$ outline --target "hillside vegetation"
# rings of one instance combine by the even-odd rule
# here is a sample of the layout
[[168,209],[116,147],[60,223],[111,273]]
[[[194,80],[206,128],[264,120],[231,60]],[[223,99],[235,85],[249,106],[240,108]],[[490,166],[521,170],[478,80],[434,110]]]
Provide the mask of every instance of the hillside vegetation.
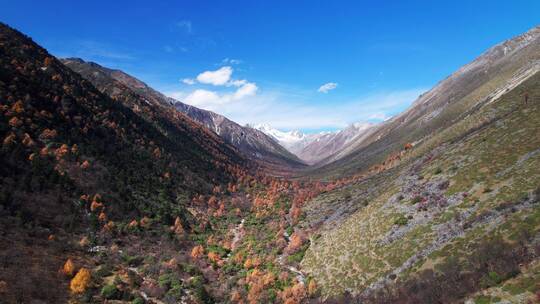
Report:
[[[484,105],[447,129],[426,139],[407,152],[401,160],[362,181],[334,192],[322,195],[309,203],[306,220],[306,225],[323,225],[321,232],[314,236],[302,262],[303,269],[318,282],[327,297],[338,296],[348,293],[373,303],[450,302],[460,300],[471,292],[499,285],[522,272],[528,272],[529,263],[540,253],[540,115],[540,72],[495,100]],[[331,221],[336,200],[350,200],[353,196],[356,201],[350,209],[351,214],[338,222]],[[534,298],[538,287],[514,291],[514,295],[505,295],[514,301],[518,297]],[[321,216],[321,209],[331,216]],[[524,92],[528,93],[528,103],[524,99]]]
[[78,255],[72,243],[73,235],[86,234],[91,240],[99,229],[114,226],[116,221],[132,217],[153,217],[165,224],[172,224],[177,216],[185,217],[184,208],[194,194],[210,193],[215,185],[232,181],[241,172],[244,161],[234,150],[213,134],[175,110],[164,111],[144,105],[139,99],[128,96],[121,100],[112,99],[96,90],[91,84],[65,66],[25,36],[2,24],[0,28],[0,136],[2,140],[0,163],[0,176],[2,186],[0,190],[1,236],[0,256],[3,262],[1,279],[7,280],[11,290],[21,292],[13,298],[22,301],[34,297],[52,300],[60,297],[50,281],[55,279],[59,260],[70,254]]
[[[420,97],[408,110],[383,124],[341,143],[346,147],[319,166],[297,171],[302,165],[280,149],[275,162],[258,159],[171,104],[168,99],[131,76],[75,59],[64,60],[65,65],[24,35],[0,23],[0,302],[13,303],[426,303],[531,303],[539,300],[540,203],[540,27],[494,47]],[[291,180],[276,177],[276,173],[298,173],[298,177]]]

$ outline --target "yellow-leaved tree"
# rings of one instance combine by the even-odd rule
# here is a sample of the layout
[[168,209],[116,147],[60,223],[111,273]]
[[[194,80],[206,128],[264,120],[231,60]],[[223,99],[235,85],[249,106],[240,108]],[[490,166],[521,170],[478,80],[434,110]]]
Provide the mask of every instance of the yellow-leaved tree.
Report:
[[75,276],[71,281],[70,284],[70,288],[72,292],[73,293],[77,294],[85,292],[88,287],[89,287],[91,280],[91,274],[89,270],[85,268],[81,268]]

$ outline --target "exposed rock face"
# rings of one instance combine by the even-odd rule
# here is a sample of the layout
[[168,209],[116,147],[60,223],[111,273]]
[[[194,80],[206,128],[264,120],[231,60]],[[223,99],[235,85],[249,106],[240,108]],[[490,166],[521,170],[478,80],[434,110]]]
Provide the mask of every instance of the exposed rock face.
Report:
[[241,151],[253,159],[260,160],[273,165],[282,166],[289,166],[295,168],[301,168],[305,166],[301,160],[295,155],[288,151],[277,141],[272,137],[257,129],[249,126],[242,126],[234,122],[219,114],[182,103],[171,98],[168,99],[174,103],[177,109],[205,126],[216,133],[226,141],[235,146]]
[[286,132],[275,129],[266,124],[256,125],[255,127],[273,138],[286,148],[308,164],[324,164],[334,159],[329,157],[339,152],[350,143],[357,140],[369,132],[375,125],[371,123],[355,123],[342,130],[333,132],[323,132],[312,134],[304,134],[297,130],[290,131]]
[[375,125],[370,123],[357,123],[349,126],[341,131],[323,134],[320,135],[296,153],[303,160],[310,164],[317,164],[319,165],[327,163],[333,160],[332,155],[341,152],[344,147],[368,134]]

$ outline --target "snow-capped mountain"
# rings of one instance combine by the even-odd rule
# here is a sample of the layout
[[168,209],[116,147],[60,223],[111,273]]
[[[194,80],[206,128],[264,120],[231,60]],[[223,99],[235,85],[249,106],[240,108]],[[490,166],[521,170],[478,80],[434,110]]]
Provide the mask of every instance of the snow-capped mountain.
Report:
[[294,147],[300,144],[305,143],[309,143],[312,136],[304,134],[298,130],[294,130],[286,132],[273,128],[268,124],[257,124],[252,128],[259,130],[272,137],[279,142],[282,146],[286,148],[290,151]]
[[267,124],[260,124],[253,127],[276,139],[279,143],[308,164],[315,164],[339,151],[351,142],[367,132],[375,124],[369,123],[355,123],[342,130],[331,132],[323,132],[312,134],[305,134],[297,130],[294,130],[286,132],[273,128]]

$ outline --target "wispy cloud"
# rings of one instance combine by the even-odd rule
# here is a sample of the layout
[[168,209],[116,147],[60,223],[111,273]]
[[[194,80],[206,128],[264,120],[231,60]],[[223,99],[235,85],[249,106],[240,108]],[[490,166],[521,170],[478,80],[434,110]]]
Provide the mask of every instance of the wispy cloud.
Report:
[[117,61],[127,61],[136,59],[135,55],[131,52],[122,48],[105,43],[92,40],[80,40],[65,44],[69,46],[55,53],[60,57],[80,57],[87,60],[96,61],[110,60]]
[[191,21],[187,20],[182,20],[175,22],[175,27],[184,31],[189,34],[193,33],[192,32],[192,25]]
[[274,127],[287,130],[296,129],[334,129],[343,128],[354,122],[374,122],[386,120],[407,108],[421,93],[425,92],[425,88],[416,88],[404,90],[379,92],[356,99],[340,102],[332,102],[317,104],[313,104],[307,96],[303,98],[293,93],[291,94],[277,90],[271,91],[263,91],[260,95],[258,87],[252,92],[240,98],[233,98],[231,93],[221,94],[212,91],[198,90],[190,93],[179,91],[166,93],[166,94],[183,102],[205,109],[219,113],[241,124],[250,124],[267,123]]
[[229,58],[224,58],[221,62],[222,65],[237,65],[242,63],[242,60]]
[[337,88],[338,84],[333,82],[329,82],[324,84],[319,87],[318,92],[327,94],[328,92]]
[[193,79],[189,78],[185,78],[180,81],[183,83],[189,85],[193,85],[197,82]]
[[171,53],[175,50],[174,49],[173,47],[169,45],[165,45],[163,48],[165,52]]

